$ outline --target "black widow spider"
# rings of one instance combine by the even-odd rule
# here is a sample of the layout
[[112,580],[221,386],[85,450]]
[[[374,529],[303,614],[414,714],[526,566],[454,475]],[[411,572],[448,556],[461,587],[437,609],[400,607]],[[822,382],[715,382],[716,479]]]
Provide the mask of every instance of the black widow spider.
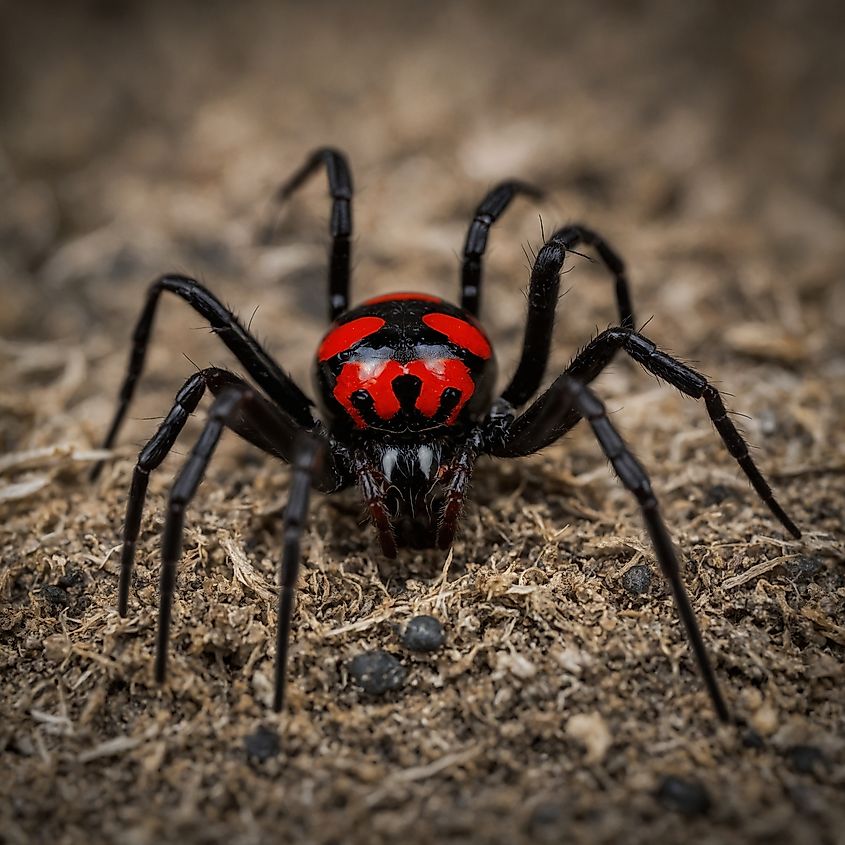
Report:
[[[624,262],[601,236],[582,225],[567,225],[554,232],[538,252],[529,278],[527,323],[517,369],[499,398],[494,398],[496,367],[492,346],[477,320],[482,283],[482,262],[490,228],[518,193],[537,198],[541,193],[523,182],[506,181],[493,188],[478,207],[463,249],[460,308],[428,294],[400,293],[377,297],[349,310],[352,180],[346,157],[335,149],[321,148],[278,190],[283,201],[322,165],[326,168],[332,204],[328,312],[333,323],[318,348],[314,370],[321,420],[312,415],[312,402],[228,309],[196,279],[166,274],[153,283],[134,331],[128,369],[104,448],[113,446],[141,374],[159,297],[165,291],[178,295],[203,317],[242,364],[260,390],[229,371],[212,366],[192,375],[178,392],[173,407],[139,456],[134,470],[124,526],[118,604],[119,615],[126,617],[131,573],[150,472],[161,464],[207,388],[215,395],[204,428],[171,489],[163,538],[155,678],[164,682],[176,567],[181,555],[185,508],[195,494],[224,427],[292,466],[292,481],[285,515],[277,633],[274,710],[283,707],[289,637],[300,558],[300,542],[312,487],[327,494],[358,484],[386,557],[395,558],[398,546],[450,548],[477,457],[517,457],[533,454],[559,439],[584,417],[623,485],[636,497],[660,566],[669,584],[715,710],[723,722],[730,718],[680,576],[678,559],[647,475],[614,428],[602,403],[589,386],[620,350],[689,397],[703,400],[714,427],[762,500],[794,537],[800,531],[779,505],[727,413],[719,392],[699,373],[668,355],[636,330]],[[603,330],[582,349],[558,378],[522,413],[515,412],[537,392],[547,367],[563,260],[581,244],[592,246],[614,279],[620,325]]]

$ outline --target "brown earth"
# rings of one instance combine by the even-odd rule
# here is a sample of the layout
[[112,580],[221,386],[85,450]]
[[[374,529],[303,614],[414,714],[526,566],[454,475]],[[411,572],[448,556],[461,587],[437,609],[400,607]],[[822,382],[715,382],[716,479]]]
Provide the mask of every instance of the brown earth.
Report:
[[[845,758],[843,509],[845,376],[845,94],[840,3],[565,5],[561,4],[161,4],[100,2],[7,6],[0,24],[0,297],[0,506],[1,840],[8,843],[506,842],[845,842]],[[719,728],[658,572],[642,594],[631,593],[631,567],[656,565],[634,503],[615,481],[587,429],[531,459],[481,464],[453,557],[407,553],[394,566],[383,563],[355,492],[315,500],[297,614],[288,708],[279,717],[271,712],[275,571],[289,474],[233,438],[226,439],[190,511],[174,619],[170,679],[162,690],[151,680],[159,535],[168,485],[198,429],[195,421],[152,484],[127,621],[115,615],[117,545],[133,459],[194,364],[232,362],[198,317],[174,299],[163,306],[134,416],[99,484],[85,474],[109,418],[146,282],[168,269],[195,274],[237,309],[302,384],[323,327],[327,203],[322,178],[284,209],[273,245],[256,242],[275,184],[321,142],[348,150],[357,180],[354,298],[404,287],[455,296],[458,254],[469,217],[486,188],[507,175],[528,178],[549,191],[539,210],[545,228],[582,218],[610,237],[630,264],[636,308],[650,338],[711,374],[741,418],[756,458],[806,535],[794,542],[756,499],[719,442],[702,409],[622,360],[595,385],[652,476],[686,566],[686,582],[730,705],[751,729]],[[520,200],[492,234],[484,315],[507,375],[519,350],[530,251],[542,242],[537,210]],[[611,286],[600,271],[575,255],[567,265],[552,374],[613,314]],[[408,670],[403,688],[369,699],[349,678],[349,660],[374,647],[393,652]],[[447,645],[429,656],[405,650],[396,631],[418,613],[433,613],[445,624]]]

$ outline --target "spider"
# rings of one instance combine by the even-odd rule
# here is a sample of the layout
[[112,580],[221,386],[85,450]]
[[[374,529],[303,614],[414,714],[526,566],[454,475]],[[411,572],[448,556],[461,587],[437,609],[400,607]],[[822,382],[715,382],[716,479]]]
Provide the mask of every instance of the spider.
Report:
[[[497,367],[492,345],[479,321],[483,260],[490,229],[517,195],[539,198],[542,192],[518,180],[495,185],[478,207],[464,243],[460,283],[460,307],[427,293],[402,292],[379,296],[349,308],[352,179],[346,156],[334,148],[318,148],[277,192],[282,201],[324,166],[332,202],[328,282],[330,327],[318,346],[313,368],[320,418],[314,417],[313,403],[221,301],[199,281],[180,275],[164,275],[153,283],[134,331],[128,368],[103,448],[113,446],[141,375],[157,306],[164,291],[177,295],[203,317],[252,378],[254,385],[225,369],[210,367],[192,374],[177,393],[171,410],[137,458],[124,523],[118,602],[119,616],[127,615],[131,573],[150,473],[161,464],[207,389],[214,395],[203,430],[171,488],[162,542],[155,679],[165,681],[171,613],[177,566],[182,550],[185,509],[194,496],[225,427],[292,467],[281,563],[273,707],[280,712],[284,702],[288,649],[303,532],[312,488],[330,494],[358,484],[385,557],[394,558],[399,547],[448,549],[452,544],[476,460],[484,455],[508,459],[533,454],[553,443],[585,418],[617,477],[637,501],[660,568],[667,579],[707,691],[720,721],[731,720],[681,578],[679,561],[648,476],[611,423],[603,403],[589,385],[621,350],[655,376],[703,403],[717,432],[761,499],[794,537],[802,536],[750,457],[747,445],[729,417],[719,392],[703,375],[664,352],[636,329],[624,262],[601,235],[582,225],[567,225],[555,231],[538,252],[529,278],[527,319],[519,364],[502,393],[495,395]],[[547,367],[562,269],[566,254],[582,244],[593,248],[614,281],[619,323],[594,336],[555,380],[524,411],[517,411],[537,393]]]

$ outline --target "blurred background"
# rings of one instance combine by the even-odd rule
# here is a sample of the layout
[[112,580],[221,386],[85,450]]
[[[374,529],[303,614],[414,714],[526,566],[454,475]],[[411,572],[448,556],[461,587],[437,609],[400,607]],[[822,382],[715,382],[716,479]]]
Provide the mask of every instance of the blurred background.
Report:
[[[829,365],[833,348],[840,355],[845,316],[841,278],[845,192],[845,110],[843,8],[837,3],[733,3],[603,2],[589,8],[569,3],[434,3],[98,2],[5,4],[0,32],[0,284],[2,337],[87,343],[84,358],[98,378],[80,377],[73,398],[95,402],[81,417],[106,413],[96,400],[115,387],[126,341],[148,280],[171,269],[199,276],[245,315],[256,310],[253,326],[300,380],[308,381],[309,351],[323,327],[327,201],[322,177],[275,218],[270,200],[274,188],[315,145],[331,143],[350,153],[357,187],[354,297],[397,288],[423,288],[454,297],[459,253],[473,207],[494,182],[512,176],[533,180],[549,193],[539,208],[515,207],[493,234],[485,318],[498,335],[505,368],[517,349],[531,251],[554,224],[587,220],[614,243],[630,263],[639,317],[657,316],[656,339],[694,357],[716,341],[752,355]],[[591,330],[612,320],[609,289],[581,262],[564,305],[558,367]],[[269,218],[278,224],[275,244],[262,248],[257,235]],[[716,367],[721,352],[708,347],[705,359]],[[165,337],[181,324],[163,319]]]
[[[261,302],[257,325],[279,301],[322,319],[319,279],[327,208],[322,182],[286,212],[276,249],[254,251],[256,228],[275,186],[315,144],[332,143],[349,151],[356,179],[357,292],[423,285],[451,295],[465,222],[486,188],[507,175],[531,179],[549,192],[540,210],[520,208],[493,238],[491,272],[507,278],[503,293],[486,297],[492,319],[512,320],[527,273],[520,246],[540,242],[538,210],[548,226],[583,217],[609,235],[632,265],[640,311],[674,317],[672,303],[732,319],[718,281],[751,298],[756,319],[779,322],[800,337],[809,329],[765,291],[812,274],[841,246],[845,188],[845,102],[842,5],[835,2],[713,3],[603,2],[589,8],[569,3],[425,3],[93,2],[5,4],[0,40],[0,170],[4,199],[0,216],[4,337],[70,336],[105,325],[140,295],[147,279],[176,265],[225,290],[244,311]],[[670,232],[709,252],[708,268],[720,277],[686,285],[691,257],[665,254]],[[693,346],[704,321],[676,327]],[[824,313],[842,327],[842,293]],[[655,251],[672,264],[638,269]],[[603,288],[594,302],[610,302]]]
[[[734,609],[712,623],[727,655],[763,654],[786,694],[771,699],[800,726],[775,743],[817,742],[842,773],[842,702],[829,683],[834,640],[842,644],[841,569],[823,568],[842,523],[845,387],[845,5],[840,2],[470,2],[80,2],[0,3],[0,451],[99,443],[112,408],[147,283],[167,270],[193,274],[234,307],[302,385],[308,385],[311,353],[324,329],[328,201],[321,173],[282,210],[271,204],[274,189],[316,145],[333,144],[349,153],[356,185],[353,300],[404,287],[455,297],[462,243],[475,206],[493,183],[510,176],[532,181],[548,193],[539,205],[517,200],[491,236],[482,316],[497,344],[504,379],[519,348],[532,250],[558,224],[582,220],[607,236],[628,262],[638,320],[655,341],[701,367],[728,392],[786,505],[815,542],[824,588],[779,585],[778,599],[754,593],[761,616],[744,628],[746,592],[718,592],[712,607]],[[396,761],[372,750],[393,747],[403,766],[431,763],[415,709],[387,711],[382,722],[348,700],[335,710],[337,654],[362,648],[355,636],[326,645],[313,630],[301,633],[301,655],[318,654],[320,704],[299,701],[293,742],[302,744],[268,810],[243,767],[192,785],[188,793],[209,819],[204,841],[261,841],[261,827],[280,807],[316,840],[321,806],[345,842],[350,818],[365,819],[371,839],[413,829],[416,817],[470,836],[484,808],[493,838],[511,825],[551,842],[570,823],[591,841],[691,840],[654,809],[651,760],[707,779],[725,805],[714,812],[724,832],[818,842],[837,808],[827,787],[779,775],[780,752],[740,770],[695,718],[656,719],[661,696],[680,682],[666,661],[659,680],[637,663],[654,650],[654,638],[579,686],[566,707],[599,710],[617,732],[611,763],[584,765],[577,741],[562,736],[555,711],[535,730],[536,701],[510,698],[486,665],[431,697],[426,723],[444,749],[461,748],[474,730],[485,750],[455,776],[409,783],[394,804],[372,791]],[[195,831],[196,814],[150,775],[159,766],[177,793],[184,779],[179,759],[203,760],[213,770],[240,746],[243,721],[263,719],[259,687],[244,694],[226,735],[219,721],[188,749],[150,724],[157,688],[108,687],[89,714],[90,687],[143,674],[149,655],[115,669],[77,656],[66,672],[87,673],[67,696],[75,731],[44,740],[44,755],[21,753],[15,799],[67,789],[61,817],[76,830],[133,828],[133,842],[160,841],[175,830]],[[28,598],[73,560],[100,560],[94,601],[109,620],[114,577],[107,553],[118,533],[132,453],[150,434],[193,364],[232,364],[197,316],[175,298],[162,304],[143,388],[101,488],[90,488],[65,451],[26,475],[27,462],[4,464],[14,506],[0,536],[16,575],[2,582],[26,606],[7,654],[22,655],[38,624],[54,624]],[[640,528],[634,505],[608,474],[590,433],[580,433],[522,467],[482,470],[455,558],[469,566],[525,566],[507,557],[512,544],[563,572],[577,572],[610,601],[592,619],[631,606],[617,578],[632,559],[627,539]],[[743,571],[784,546],[719,551],[726,531],[745,541],[778,531],[746,488],[699,409],[620,361],[597,385],[654,478],[679,541],[706,570]],[[270,582],[279,536],[255,515],[280,509],[287,477],[271,464],[246,463],[244,446],[233,442],[211,471],[202,508],[206,526],[245,532]],[[380,601],[368,541],[352,506],[318,504],[312,540],[336,593],[347,589],[338,571],[362,572],[367,607],[348,597],[350,619],[365,617]],[[594,332],[614,321],[611,286],[599,268],[575,255],[567,262],[551,377]],[[492,650],[511,610],[480,610],[494,593],[482,585],[461,607],[450,607],[454,647],[470,667],[477,647]],[[19,666],[10,736],[30,735],[29,708],[56,711],[39,649]],[[77,756],[108,737],[150,729],[159,746],[140,739],[131,763],[96,770]],[[133,789],[138,771],[153,800],[182,809],[149,816],[99,778]],[[585,648],[612,654],[637,626],[592,627]],[[518,648],[538,661],[536,619],[519,611]],[[490,703],[490,720],[454,717],[479,689]],[[36,799],[21,809],[17,835],[36,828],[43,811]],[[149,705],[133,728],[119,721],[136,696]],[[73,634],[79,648],[100,636],[114,647],[115,635],[95,628]],[[549,650],[537,678],[563,684]],[[232,840],[227,805],[254,834]],[[620,678],[655,688],[614,698]],[[151,488],[159,508],[176,462]],[[572,590],[556,581],[555,607],[566,607]],[[792,600],[795,610],[789,636],[779,614]],[[171,712],[158,723],[196,730]],[[736,664],[732,678],[740,688],[750,669]],[[186,678],[223,670],[190,666]],[[276,228],[269,244],[259,236],[270,220]],[[576,513],[577,531],[555,534]],[[477,611],[485,623],[456,627]]]

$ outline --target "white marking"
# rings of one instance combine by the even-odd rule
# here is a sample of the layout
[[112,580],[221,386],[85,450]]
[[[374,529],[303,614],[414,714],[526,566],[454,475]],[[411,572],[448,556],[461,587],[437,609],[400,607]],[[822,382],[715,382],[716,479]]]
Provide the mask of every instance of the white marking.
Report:
[[397,448],[386,449],[383,455],[382,463],[384,476],[388,481],[392,481],[391,477],[397,461]]
[[418,447],[418,459],[420,468],[425,478],[430,478],[434,454],[432,448],[426,445]]

